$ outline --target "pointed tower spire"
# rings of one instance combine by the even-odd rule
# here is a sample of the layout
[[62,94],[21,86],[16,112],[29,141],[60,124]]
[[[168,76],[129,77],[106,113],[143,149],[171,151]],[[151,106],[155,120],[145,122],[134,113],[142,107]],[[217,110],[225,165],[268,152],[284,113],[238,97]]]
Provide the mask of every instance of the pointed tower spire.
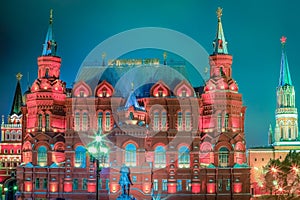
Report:
[[217,11],[216,12],[218,20],[218,23],[216,37],[213,43],[214,49],[213,55],[214,54],[228,54],[227,47],[227,42],[226,42],[222,26],[221,18],[222,14],[222,8],[218,7]]
[[290,85],[292,85],[292,82],[289,70],[288,62],[287,57],[285,50],[285,46],[287,38],[284,36],[282,36],[280,40],[282,45],[282,49],[281,66],[280,71],[279,86]]
[[274,141],[273,136],[272,126],[270,123],[269,127],[269,131],[268,132],[269,136],[268,140],[269,139],[268,143],[269,141],[269,144],[273,144]]
[[53,21],[53,11],[51,8],[50,13],[49,25],[47,33],[45,40],[45,44],[44,42],[43,47],[42,56],[56,56],[57,44],[55,40],[54,40],[52,27]]
[[17,80],[17,84],[15,92],[12,106],[10,114],[11,117],[14,114],[18,115],[18,116],[22,114],[21,109],[22,104],[23,106],[23,102],[21,88],[20,81],[23,75],[20,73],[19,72],[16,76]]

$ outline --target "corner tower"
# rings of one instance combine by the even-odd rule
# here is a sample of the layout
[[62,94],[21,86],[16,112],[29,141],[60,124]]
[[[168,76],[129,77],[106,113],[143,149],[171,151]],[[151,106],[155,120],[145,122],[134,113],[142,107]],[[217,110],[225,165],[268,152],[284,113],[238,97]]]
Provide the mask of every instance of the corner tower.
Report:
[[[237,164],[241,164],[246,163],[246,150],[244,134],[244,117],[246,108],[243,104],[242,99],[242,95],[238,93],[238,86],[236,82],[232,77],[232,56],[228,54],[227,43],[224,34],[221,21],[222,9],[218,8],[217,12],[218,22],[216,38],[213,43],[213,53],[209,56],[210,66],[210,77],[206,84],[202,97],[203,105],[201,108],[201,120],[200,125],[204,136],[201,140],[211,143],[214,154],[214,159],[212,163],[216,166],[223,167],[231,167]],[[222,154],[226,155],[223,160]]]
[[277,107],[275,112],[276,122],[274,137],[272,141],[274,146],[280,145],[284,145],[288,144],[288,145],[298,141],[299,137],[298,132],[298,116],[297,109],[295,106],[295,92],[291,77],[289,70],[288,61],[285,49],[286,43],[286,37],[282,36],[281,40],[282,48],[281,64],[280,71],[279,84],[276,90],[277,98]]
[[[59,145],[57,141],[64,142],[65,122],[65,107],[66,93],[65,82],[59,79],[60,74],[61,58],[56,55],[57,48],[57,44],[53,36],[53,21],[52,8],[50,11],[50,16],[49,25],[45,41],[43,45],[42,55],[38,57],[37,61],[38,67],[38,76],[32,85],[30,91],[26,96],[26,101],[22,111],[23,111],[23,156],[22,158],[24,163],[32,162],[33,165],[45,166],[49,166],[52,162],[57,163],[64,160],[63,156],[60,155],[63,148],[59,150],[61,152],[56,152],[56,150],[51,147]],[[43,159],[39,159],[38,152],[41,149],[47,149],[47,155]]]

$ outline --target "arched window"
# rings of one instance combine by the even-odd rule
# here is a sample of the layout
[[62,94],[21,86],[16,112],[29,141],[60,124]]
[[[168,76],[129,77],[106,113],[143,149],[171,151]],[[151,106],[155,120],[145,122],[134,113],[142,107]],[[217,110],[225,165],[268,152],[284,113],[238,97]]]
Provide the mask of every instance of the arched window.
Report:
[[229,119],[229,115],[227,114],[225,114],[224,127],[226,132],[227,128],[228,130]]
[[221,131],[222,125],[222,117],[220,113],[219,113],[217,117],[217,126],[219,133]]
[[288,127],[288,139],[292,139],[292,134],[291,127]]
[[166,112],[162,112],[161,121],[161,126],[163,131],[166,131],[167,129],[167,116]]
[[111,119],[110,112],[106,112],[106,124],[105,129],[106,131],[110,131]]
[[181,131],[182,129],[182,112],[178,112],[177,121],[177,127],[178,131]]
[[159,129],[159,113],[157,112],[154,113],[153,129],[154,131],[158,131]]
[[191,129],[191,113],[190,112],[186,112],[185,115],[185,129],[186,131],[190,131]]
[[10,140],[10,132],[8,131],[6,131],[6,140]]
[[49,69],[47,68],[46,67],[45,78],[48,78],[49,76]]
[[158,168],[162,168],[166,167],[166,151],[164,147],[162,146],[157,146],[155,149],[155,160],[154,167]]
[[83,113],[82,125],[82,129],[83,131],[87,131],[88,129],[88,116],[86,112]]
[[190,166],[190,152],[188,147],[184,146],[183,146],[179,148],[178,153],[178,167],[181,168],[189,168]]
[[136,166],[136,146],[133,144],[127,144],[125,148],[125,162],[126,166]]
[[102,126],[103,114],[104,113],[100,112],[98,114],[98,130],[101,131],[102,130]]
[[222,167],[227,167],[229,164],[229,150],[225,147],[221,147],[219,150],[219,166]]
[[38,117],[38,130],[41,131],[42,129],[42,114],[39,114]]
[[77,112],[75,114],[75,131],[79,131],[80,129],[80,114],[81,113]]
[[45,146],[41,146],[38,148],[37,157],[37,163],[38,165],[43,167],[47,165],[47,148]]
[[86,149],[82,146],[77,146],[75,150],[75,167],[80,168],[85,168],[86,166]]
[[74,178],[76,179],[73,179],[73,190],[78,190],[78,179]]
[[49,131],[50,129],[50,116],[51,115],[47,114],[45,116],[45,121],[46,125],[45,123],[46,128],[46,131]]

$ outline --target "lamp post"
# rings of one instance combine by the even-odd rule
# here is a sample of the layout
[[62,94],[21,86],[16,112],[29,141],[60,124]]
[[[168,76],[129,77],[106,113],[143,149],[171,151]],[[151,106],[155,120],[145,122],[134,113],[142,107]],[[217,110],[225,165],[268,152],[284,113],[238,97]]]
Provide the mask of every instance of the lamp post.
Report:
[[88,144],[88,151],[91,156],[95,159],[96,163],[96,200],[100,199],[99,198],[99,182],[101,170],[100,167],[100,159],[103,164],[105,162],[105,158],[107,155],[109,151],[109,150],[105,143],[105,137],[102,133],[101,131],[95,135],[95,140]]

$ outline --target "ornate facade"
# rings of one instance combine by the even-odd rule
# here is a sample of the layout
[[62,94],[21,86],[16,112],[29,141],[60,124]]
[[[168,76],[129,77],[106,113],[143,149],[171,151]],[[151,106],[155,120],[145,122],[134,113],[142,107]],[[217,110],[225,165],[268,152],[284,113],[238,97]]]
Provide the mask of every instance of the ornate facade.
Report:
[[[101,162],[100,191],[100,199],[116,199],[120,193],[119,180],[121,166],[124,164],[130,167],[132,184],[130,192],[136,199],[151,199],[155,197],[165,197],[169,199],[178,199],[184,197],[195,199],[250,199],[250,169],[246,163],[246,147],[244,133],[244,122],[245,108],[242,101],[242,95],[238,93],[238,87],[231,74],[232,57],[228,52],[221,21],[222,10],[218,9],[218,24],[213,53],[210,57],[210,78],[198,93],[185,79],[179,80],[170,75],[172,84],[167,84],[165,80],[156,80],[150,84],[135,87],[133,82],[128,84],[131,91],[124,96],[118,94],[114,80],[118,76],[111,76],[111,71],[118,70],[124,61],[118,59],[100,79],[96,87],[91,87],[87,81],[79,80],[71,90],[66,88],[66,84],[60,79],[60,68],[61,58],[56,55],[56,43],[52,35],[52,13],[48,31],[42,54],[38,59],[38,76],[26,97],[26,102],[23,108],[23,125],[22,164],[18,167],[17,176],[22,199],[28,200],[37,199],[95,199],[96,172],[95,165],[86,150],[86,145],[93,140],[94,133],[100,133],[105,136],[110,152]],[[157,59],[139,66],[144,70],[162,68]],[[164,56],[164,65],[166,65],[166,56]],[[126,69],[128,63],[121,67]]]
[[20,82],[22,76],[19,72],[16,77],[17,77],[17,84],[15,92],[11,110],[6,124],[3,116],[2,115],[1,131],[0,154],[0,195],[6,195],[8,199],[13,197],[13,194],[17,191],[16,184],[16,177],[15,179],[16,168],[21,162],[22,128],[22,117],[21,106],[23,105],[23,101]]
[[267,192],[264,183],[264,171],[263,167],[265,167],[271,159],[278,159],[282,162],[290,151],[300,151],[300,140],[298,132],[298,118],[297,109],[295,103],[295,92],[290,73],[289,68],[285,47],[286,43],[286,37],[281,37],[282,51],[280,73],[279,82],[278,86],[276,90],[277,100],[277,107],[275,111],[275,116],[276,122],[275,127],[275,131],[273,131],[271,125],[270,126],[268,135],[269,137],[269,145],[264,147],[255,147],[249,149],[249,158],[248,158],[250,166],[252,167],[251,178],[253,193],[258,195]]

